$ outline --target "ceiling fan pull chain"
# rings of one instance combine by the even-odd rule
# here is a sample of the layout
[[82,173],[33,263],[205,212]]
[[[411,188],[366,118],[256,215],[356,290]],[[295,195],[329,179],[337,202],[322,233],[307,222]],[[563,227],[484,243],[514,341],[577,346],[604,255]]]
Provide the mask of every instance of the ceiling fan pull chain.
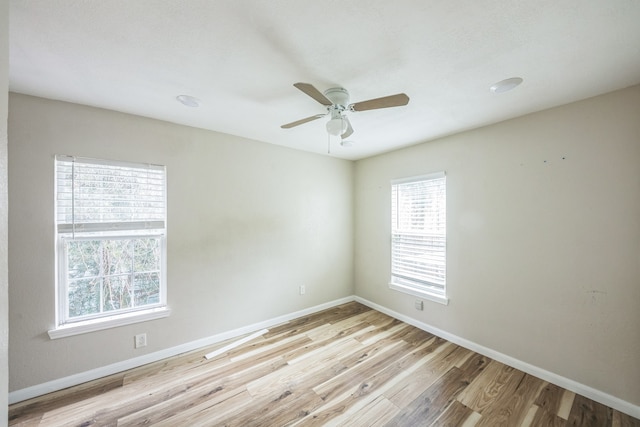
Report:
[[327,135],[327,142],[328,140],[327,146],[328,154],[330,154],[330,138],[331,136],[328,132]]

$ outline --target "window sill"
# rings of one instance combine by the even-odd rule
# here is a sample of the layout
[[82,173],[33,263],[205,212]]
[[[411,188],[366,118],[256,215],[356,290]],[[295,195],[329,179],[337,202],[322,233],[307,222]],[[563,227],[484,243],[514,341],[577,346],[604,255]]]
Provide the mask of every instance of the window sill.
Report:
[[69,323],[48,331],[50,339],[55,339],[97,331],[156,319],[167,317],[171,314],[171,310],[167,307],[161,307],[152,309],[117,315],[80,322]]
[[425,291],[391,282],[389,284],[389,288],[398,291],[427,300],[439,303],[444,305],[448,305],[448,298]]

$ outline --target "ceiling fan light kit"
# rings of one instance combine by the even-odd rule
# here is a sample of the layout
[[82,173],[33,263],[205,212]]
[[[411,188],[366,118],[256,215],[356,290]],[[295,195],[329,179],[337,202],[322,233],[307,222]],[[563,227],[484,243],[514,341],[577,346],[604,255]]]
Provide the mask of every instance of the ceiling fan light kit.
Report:
[[293,84],[296,88],[326,107],[327,111],[325,114],[319,114],[295,121],[281,126],[284,130],[330,115],[330,119],[326,124],[326,129],[329,135],[340,136],[342,140],[341,145],[347,147],[354,144],[351,143],[344,140],[352,135],[354,131],[346,113],[349,112],[356,112],[407,105],[409,101],[409,97],[403,93],[350,104],[349,92],[345,88],[337,87],[328,89],[323,93],[310,84],[301,82]]
[[340,115],[339,117],[333,118],[326,123],[326,127],[327,131],[330,135],[338,136],[344,134],[347,129],[347,123],[345,119]]

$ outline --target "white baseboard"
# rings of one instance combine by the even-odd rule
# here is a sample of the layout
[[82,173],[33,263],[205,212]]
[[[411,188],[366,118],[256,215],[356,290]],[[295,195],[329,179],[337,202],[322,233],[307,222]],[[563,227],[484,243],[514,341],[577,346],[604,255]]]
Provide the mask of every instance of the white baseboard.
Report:
[[230,339],[267,328],[307,315],[356,300],[353,295],[274,318],[222,333],[152,353],[76,374],[18,390],[8,393],[8,403],[12,404],[77,385],[157,361],[218,343]]
[[355,295],[355,301],[416,327],[468,349],[520,370],[526,373],[574,392],[636,418],[640,418],[640,406],[631,403],[593,388],[527,363],[450,333],[417,320]]

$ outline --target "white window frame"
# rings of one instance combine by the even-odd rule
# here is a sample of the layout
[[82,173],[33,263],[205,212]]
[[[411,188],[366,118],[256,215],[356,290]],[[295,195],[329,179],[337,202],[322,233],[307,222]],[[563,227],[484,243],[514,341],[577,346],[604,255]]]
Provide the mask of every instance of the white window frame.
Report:
[[[446,220],[440,224],[440,229],[435,233],[431,232],[401,229],[398,223],[392,223],[399,218],[398,212],[393,212],[394,206],[396,210],[401,207],[397,205],[397,200],[393,200],[394,189],[401,185],[424,181],[439,180],[444,180],[445,190],[444,208],[439,212],[446,217],[446,175],[443,171],[430,174],[399,179],[391,180],[391,208],[392,212],[390,265],[391,277],[389,284],[390,289],[402,292],[413,296],[447,305],[449,301],[446,294]],[[443,269],[443,276],[441,280],[430,280],[426,278],[418,278],[423,274],[427,276],[426,269],[417,271],[412,275],[404,274],[394,267],[394,260],[398,255],[395,241],[402,236],[426,237],[434,234],[444,240],[444,246],[443,251],[433,252],[437,256],[442,256],[444,264]]]
[[[120,326],[169,316],[170,311],[167,305],[166,264],[166,172],[165,166],[59,155],[55,157],[55,208],[56,230],[56,310],[55,327],[47,333],[53,339]],[[159,299],[157,303],[92,314],[76,318],[69,318],[68,281],[68,260],[66,242],[77,240],[133,240],[142,238],[158,238],[160,243]],[[76,221],[76,208],[72,202],[72,220],[61,221],[58,215],[59,206],[58,197],[58,166],[60,162],[67,162],[113,166],[135,169],[151,169],[161,171],[162,181],[161,185],[162,197],[162,218],[142,219],[138,221],[124,221],[98,222]],[[130,274],[142,273],[134,271]]]

